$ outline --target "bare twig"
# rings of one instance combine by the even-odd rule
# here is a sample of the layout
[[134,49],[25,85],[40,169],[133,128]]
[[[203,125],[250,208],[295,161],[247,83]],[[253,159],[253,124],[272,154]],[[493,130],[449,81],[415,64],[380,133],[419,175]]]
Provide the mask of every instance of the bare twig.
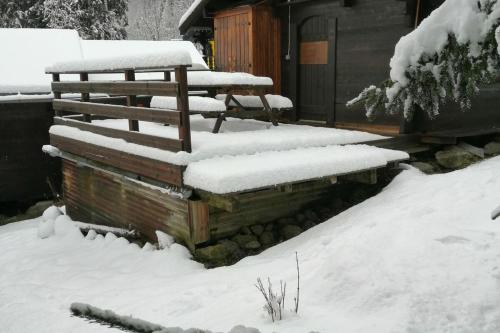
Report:
[[296,251],[296,259],[297,277],[297,293],[295,299],[295,313],[298,313],[299,305],[300,287],[300,273],[299,266],[298,255]]

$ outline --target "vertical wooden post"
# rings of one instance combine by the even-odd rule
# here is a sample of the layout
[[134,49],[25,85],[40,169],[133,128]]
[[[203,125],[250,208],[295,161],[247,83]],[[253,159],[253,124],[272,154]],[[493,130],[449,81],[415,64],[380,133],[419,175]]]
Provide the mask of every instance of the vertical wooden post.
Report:
[[190,153],[191,151],[191,142],[190,123],[189,104],[188,89],[187,74],[187,70],[186,66],[181,66],[176,68],[175,69],[175,79],[178,84],[177,103],[177,110],[181,112],[181,123],[179,126],[179,137],[183,142],[183,150]]
[[[82,102],[86,102],[90,101],[90,94],[88,93],[81,93],[81,100]],[[80,73],[80,81],[88,81],[88,73]],[[91,123],[91,115],[89,114],[84,114],[83,117],[83,121]]]
[[[139,124],[137,120],[132,120],[128,119],[129,126],[129,130],[132,131],[139,131]],[[126,70],[125,73],[125,80],[128,81],[135,81],[135,71],[133,70]],[[135,95],[131,95],[127,96],[127,106],[137,106],[137,99]]]
[[[52,76],[52,81],[55,82],[60,82],[60,74],[56,73],[53,73]],[[54,99],[61,99],[61,92],[53,92],[54,96]],[[55,111],[55,115],[57,116],[61,116],[62,115],[61,111]]]
[[169,71],[164,71],[164,81],[170,82],[171,80],[171,72]]

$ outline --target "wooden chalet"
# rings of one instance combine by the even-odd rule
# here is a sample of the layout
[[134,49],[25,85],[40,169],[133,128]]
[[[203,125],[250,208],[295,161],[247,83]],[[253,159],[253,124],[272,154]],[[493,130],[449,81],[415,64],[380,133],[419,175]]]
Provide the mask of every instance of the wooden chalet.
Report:
[[[441,0],[257,0],[202,0],[196,2],[181,21],[180,30],[185,38],[204,42],[208,36],[215,41],[215,66],[218,71],[242,71],[272,77],[275,83],[276,92],[292,99],[296,111],[288,117],[294,121],[344,128],[357,129],[393,135],[414,133],[423,134],[424,140],[438,143],[455,142],[458,137],[472,136],[499,131],[500,117],[497,106],[500,101],[499,85],[485,87],[475,100],[472,112],[463,112],[453,103],[442,108],[440,117],[431,120],[423,113],[419,114],[409,123],[402,120],[400,116],[380,116],[374,122],[367,121],[363,108],[347,109],[346,102],[357,96],[365,87],[380,83],[389,77],[389,62],[393,54],[396,43],[444,1]],[[206,30],[212,30],[212,34],[207,35]]]

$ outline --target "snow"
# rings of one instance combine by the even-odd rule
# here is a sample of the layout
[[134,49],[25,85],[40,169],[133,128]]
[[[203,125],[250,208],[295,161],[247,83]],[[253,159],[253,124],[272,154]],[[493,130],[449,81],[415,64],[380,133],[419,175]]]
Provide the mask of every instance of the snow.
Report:
[[150,51],[161,53],[165,52],[167,54],[173,50],[180,51],[185,51],[190,54],[192,66],[190,69],[199,70],[207,70],[209,69],[202,57],[192,42],[179,40],[177,41],[155,41],[133,40],[81,40],[81,43],[84,59],[92,59],[101,58],[104,51],[108,57],[109,56],[115,57],[139,55]]
[[228,156],[209,159],[189,164],[184,174],[184,183],[191,187],[221,194],[235,192],[281,184],[349,173],[356,171],[385,167],[387,163],[396,160],[404,160],[408,158],[408,153],[393,151],[394,160],[388,160],[380,148],[363,145],[336,146],[305,148],[277,152],[269,151],[250,155]]
[[[374,168],[384,167],[390,162],[408,159],[408,154],[397,151],[392,151],[370,146],[340,146],[360,143],[385,138],[381,136],[363,132],[298,125],[282,125],[275,127],[265,122],[249,120],[228,119],[224,124],[222,133],[215,134],[211,133],[215,120],[192,116],[191,126],[192,142],[192,153],[181,151],[177,153],[127,142],[123,140],[104,136],[62,125],[55,125],[50,128],[49,133],[56,135],[172,164],[187,166],[183,178],[186,185],[216,193],[227,193],[249,189],[348,173]],[[144,122],[139,122],[139,128],[142,133],[161,137],[178,138],[178,127]],[[93,123],[101,126],[127,130],[127,120],[109,120],[93,120]],[[50,146],[44,146],[43,150],[52,155],[60,155],[59,151]]]
[[[280,109],[293,108],[293,104],[291,100],[283,96],[279,95],[266,94],[265,97],[271,108],[276,109]],[[259,108],[263,107],[262,101],[259,96],[250,96],[234,95],[234,97],[242,106],[250,108]],[[227,95],[223,94],[219,94],[214,98],[221,100],[225,100]],[[232,106],[237,106],[232,100],[229,105]]]
[[[192,153],[180,152],[176,153],[129,143],[119,139],[110,138],[65,126],[57,125],[50,127],[50,133],[76,139],[82,141],[128,152],[134,154],[178,165],[182,165],[206,159],[228,155],[238,155],[253,154],[266,151],[280,151],[301,148],[351,144],[384,139],[385,137],[365,132],[297,125],[282,124],[276,127],[266,122],[251,120],[242,120],[229,118],[223,124],[220,133],[216,134],[211,133],[216,119],[204,119],[199,115],[192,115],[191,119]],[[178,127],[146,122],[139,122],[140,131],[147,134],[171,138],[178,138]],[[93,120],[94,124],[106,127],[128,130],[128,120],[107,119],[109,120]]]
[[47,93],[51,91],[50,83],[52,79],[51,75],[45,74],[44,68],[56,61],[61,61],[69,59],[80,59],[82,55],[80,46],[78,33],[74,30],[48,29],[0,29],[0,41],[2,46],[0,66],[0,94],[35,93]]
[[144,51],[143,53],[130,54],[126,54],[87,59],[56,62],[52,65],[45,68],[46,72],[73,73],[77,72],[106,71],[110,71],[128,69],[135,69],[137,70],[151,68],[155,68],[164,69],[182,65],[190,66],[192,63],[190,53],[184,50],[179,50],[169,49],[166,50],[151,52]]
[[[485,1],[465,0],[447,0],[427,17],[422,22],[418,28],[400,39],[395,48],[395,52],[390,63],[390,77],[396,84],[387,91],[387,96],[390,102],[394,99],[400,90],[408,85],[409,81],[406,75],[407,68],[420,66],[419,61],[424,55],[431,56],[435,54],[439,54],[448,43],[448,34],[454,34],[460,44],[470,43],[470,57],[479,55],[480,45],[491,28],[500,17],[500,2],[496,2],[493,6],[491,14],[487,15],[479,10],[478,3],[485,3]],[[438,68],[429,68],[435,74]]]
[[[24,94],[19,93],[11,95],[0,96],[0,102],[23,101],[39,101],[50,100],[54,98],[54,93],[44,94]],[[73,93],[66,93],[61,95],[61,99],[80,99],[82,94]],[[97,93],[93,93],[89,95],[91,98],[95,98],[110,97],[106,94]]]
[[182,16],[179,22],[179,27],[181,27],[187,19],[187,18],[191,16],[196,9],[201,5],[201,3],[205,1],[206,0],[194,0],[194,1],[188,9]]
[[[197,112],[223,112],[227,109],[225,104],[221,101],[210,97],[190,96],[189,99],[189,107],[190,111]],[[153,108],[162,108],[166,109],[177,110],[177,101],[176,97],[153,96],[150,105]]]
[[245,85],[268,86],[273,86],[272,78],[256,76],[248,73],[232,72],[225,72],[199,71],[190,71],[188,74],[188,85],[193,86],[209,87],[212,86],[222,86]]
[[171,247],[174,243],[175,242],[173,237],[161,231],[156,231],[156,235],[158,240],[158,244],[160,249],[167,249]]
[[[462,170],[438,175],[427,175],[409,167],[378,195],[299,235],[258,255],[246,258],[233,266],[208,270],[191,260],[188,250],[177,244],[165,250],[142,249],[121,239],[106,239],[99,235],[93,240],[67,235],[41,239],[36,236],[40,219],[0,226],[0,268],[0,316],[4,333],[31,332],[71,332],[75,333],[120,332],[117,328],[111,328],[70,316],[68,307],[75,302],[82,302],[165,326],[196,327],[217,332],[226,332],[236,325],[255,327],[262,333],[342,332],[349,333],[425,332],[496,333],[500,331],[500,269],[499,265],[500,227],[490,220],[490,212],[500,203],[500,156]],[[288,315],[283,321],[272,323],[262,311],[263,299],[254,286],[257,277],[270,277],[275,284],[282,280],[286,281],[292,296],[296,280],[295,251],[298,252],[301,271],[300,309],[297,316]],[[293,304],[291,295],[287,302],[287,309]]]

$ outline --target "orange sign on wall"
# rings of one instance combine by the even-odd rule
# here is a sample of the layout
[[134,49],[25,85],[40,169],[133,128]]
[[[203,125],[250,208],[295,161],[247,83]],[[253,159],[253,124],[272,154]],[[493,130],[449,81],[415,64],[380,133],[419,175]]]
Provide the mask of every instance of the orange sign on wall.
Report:
[[328,41],[317,41],[313,42],[300,42],[300,64],[303,65],[320,64],[324,64],[324,65],[328,64]]

